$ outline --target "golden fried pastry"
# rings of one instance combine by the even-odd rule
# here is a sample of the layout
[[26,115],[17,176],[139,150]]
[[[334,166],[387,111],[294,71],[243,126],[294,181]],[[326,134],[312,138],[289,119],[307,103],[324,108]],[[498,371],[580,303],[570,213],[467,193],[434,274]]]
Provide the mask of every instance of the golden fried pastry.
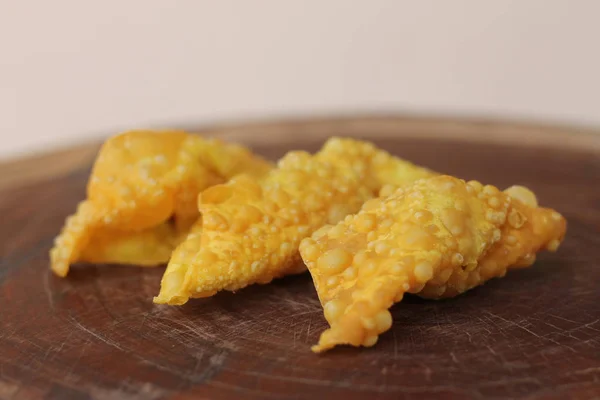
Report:
[[200,191],[217,183],[221,183],[242,172],[259,176],[271,169],[271,165],[239,145],[227,144],[215,139],[208,139],[178,131],[153,132],[149,131],[132,131],[110,138],[101,149],[92,171],[87,190],[87,199],[79,204],[76,214],[69,217],[50,254],[52,270],[59,276],[66,276],[71,263],[78,261],[124,263],[143,265],[155,265],[168,261],[170,253],[181,240],[198,217],[197,196]]
[[298,248],[300,241],[325,224],[339,222],[347,215],[355,212],[381,188],[383,178],[397,185],[434,173],[393,157],[369,143],[354,140],[334,138],[328,141],[320,152],[313,156],[301,151],[288,153],[268,175],[258,181],[245,176],[238,177],[225,184],[213,186],[199,196],[199,206],[203,222],[200,232],[189,237],[175,252],[162,279],[160,293],[153,301],[174,305],[184,304],[191,297],[211,296],[221,289],[233,291],[255,283],[267,283],[274,279],[285,275],[304,271],[306,267],[299,260]]
[[166,263],[169,259],[173,250],[185,236],[186,230],[179,231],[170,220],[160,224],[155,227],[138,231],[98,230],[93,236],[93,243],[88,244],[80,254],[80,259],[90,263],[101,263],[134,264],[140,266],[153,266]]
[[456,296],[492,278],[504,276],[508,269],[526,267],[534,262],[536,252],[542,249],[556,250],[565,234],[566,220],[554,210],[538,207],[535,195],[524,187],[513,187],[503,192],[492,186],[484,186],[474,181],[467,183],[450,175],[421,180],[407,187],[396,190],[392,195],[369,200],[357,214],[347,217],[337,225],[323,228],[300,243],[301,255],[311,273],[330,328],[323,333],[313,351],[320,352],[340,344],[371,346],[377,343],[378,335],[392,327],[392,316],[388,310],[394,303],[402,300],[404,293],[415,293],[422,297],[435,299]]
[[340,169],[354,170],[366,178],[364,183],[376,194],[384,187],[400,187],[410,184],[419,179],[431,177],[437,175],[435,172],[394,156],[376,146],[370,142],[347,138],[333,137],[325,143],[320,153],[320,159],[332,162]]

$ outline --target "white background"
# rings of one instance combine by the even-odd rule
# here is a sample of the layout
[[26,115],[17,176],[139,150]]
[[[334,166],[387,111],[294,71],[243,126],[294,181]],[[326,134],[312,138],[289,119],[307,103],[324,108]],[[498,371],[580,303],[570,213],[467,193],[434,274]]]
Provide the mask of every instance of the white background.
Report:
[[437,112],[489,116],[502,116],[600,126],[600,0],[440,0],[436,1],[354,0],[244,0],[234,1],[168,0],[52,1],[0,0],[0,159],[82,141],[129,128],[288,116],[367,111]]

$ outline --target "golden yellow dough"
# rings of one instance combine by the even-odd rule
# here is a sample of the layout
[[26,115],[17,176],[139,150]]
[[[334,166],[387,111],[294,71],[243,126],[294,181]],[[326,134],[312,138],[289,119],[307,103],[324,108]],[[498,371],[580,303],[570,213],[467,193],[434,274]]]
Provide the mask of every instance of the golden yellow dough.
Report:
[[173,250],[185,236],[186,231],[179,232],[171,222],[165,222],[155,227],[139,231],[132,231],[100,230],[93,235],[93,242],[84,248],[80,255],[80,259],[92,263],[107,263],[130,264],[141,266],[153,266],[166,263],[169,259]]
[[435,176],[437,173],[394,156],[376,146],[370,142],[347,138],[331,137],[324,145],[319,155],[321,160],[332,162],[340,169],[352,170],[365,178],[363,183],[376,194],[384,187],[400,187],[410,184],[419,179]]
[[435,299],[455,296],[492,278],[504,276],[508,269],[526,267],[534,262],[536,252],[542,249],[556,250],[565,234],[567,221],[554,210],[538,207],[535,195],[524,187],[513,187],[503,192],[492,186],[484,186],[474,181],[467,183],[450,175],[421,180],[407,187],[398,189],[390,195],[368,201],[357,214],[347,217],[337,225],[322,228],[300,244],[300,253],[312,276],[330,328],[323,333],[313,351],[320,352],[340,344],[371,346],[377,342],[378,335],[392,327],[392,316],[388,310],[393,303],[401,301],[404,293],[415,293],[422,297]]
[[241,146],[178,131],[130,131],[111,138],[104,144],[96,160],[87,186],[87,199],[79,204],[76,213],[68,218],[50,253],[52,270],[59,276],[65,276],[68,272],[70,264],[77,261],[123,263],[142,265],[156,265],[168,261],[171,252],[184,237],[190,227],[198,219],[197,196],[200,191],[215,184],[223,182],[242,172],[259,176],[271,169],[270,164]]
[[202,229],[182,243],[171,260],[163,277],[160,292],[154,302],[176,305],[185,303],[189,298],[210,296],[221,290],[233,291],[255,283],[269,283],[272,279],[292,273],[302,272],[306,269],[299,261],[298,247],[301,240],[326,223],[336,223],[349,214],[358,211],[364,202],[373,197],[382,185],[381,179],[388,179],[396,186],[434,173],[394,157],[367,142],[349,139],[331,138],[315,156],[299,151],[289,153],[279,161],[278,166],[260,181],[242,176],[222,185],[217,185],[203,192],[199,198],[199,207],[203,217]]

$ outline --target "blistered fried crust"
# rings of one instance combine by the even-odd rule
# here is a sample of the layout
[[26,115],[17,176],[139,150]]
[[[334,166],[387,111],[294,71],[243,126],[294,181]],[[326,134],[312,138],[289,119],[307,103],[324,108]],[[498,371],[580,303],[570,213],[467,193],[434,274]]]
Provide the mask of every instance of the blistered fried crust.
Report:
[[364,202],[371,197],[371,192],[362,185],[357,174],[349,170],[340,170],[333,165],[303,152],[293,152],[286,155],[266,178],[259,182],[246,176],[237,177],[227,183],[209,188],[200,195],[199,206],[203,221],[201,233],[186,240],[180,247],[186,247],[185,257],[173,257],[162,280],[160,294],[155,299],[156,303],[183,304],[191,297],[203,297],[212,295],[219,290],[236,290],[254,283],[268,283],[274,278],[293,272],[299,266],[304,270],[303,264],[299,263],[298,246],[301,240],[325,223],[335,223],[348,214],[357,211]]
[[377,342],[378,335],[391,327],[392,317],[388,310],[393,303],[401,301],[404,293],[414,293],[427,298],[441,298],[455,296],[492,278],[503,276],[508,269],[527,266],[534,262],[536,252],[545,248],[555,252],[564,236],[566,228],[565,218],[553,210],[537,207],[535,195],[525,188],[515,187],[503,192],[492,186],[483,186],[477,182],[466,182],[449,176],[442,176],[418,181],[414,185],[399,189],[389,196],[372,199],[364,205],[359,213],[346,217],[344,221],[332,227],[326,227],[301,242],[300,252],[311,273],[330,328],[323,333],[313,351],[319,352],[341,344],[372,346]]
[[210,296],[221,290],[233,291],[255,283],[268,283],[274,278],[306,270],[299,260],[298,248],[300,241],[325,224],[337,223],[347,215],[356,212],[364,202],[376,194],[384,183],[401,185],[434,173],[392,156],[370,143],[351,139],[331,138],[314,157],[304,152],[291,152],[282,159],[274,170],[261,181],[241,177],[223,185],[217,185],[201,194],[199,205],[203,218],[202,233],[183,243],[185,257],[173,257],[161,282],[161,290],[154,302],[176,305],[185,303],[189,298]]
[[227,144],[215,139],[208,139],[178,131],[153,132],[149,131],[132,131],[111,138],[103,146],[94,165],[88,184],[87,199],[79,204],[76,214],[69,217],[50,254],[52,270],[59,276],[66,276],[71,263],[79,261],[125,263],[144,265],[154,265],[167,262],[171,252],[198,217],[197,196],[200,191],[215,184],[221,183],[242,171],[256,176],[264,174],[271,168],[270,164],[239,145]]
[[321,159],[334,163],[338,168],[354,170],[365,177],[365,183],[376,195],[383,186],[400,187],[410,184],[419,179],[433,177],[436,173],[428,169],[415,165],[408,161],[398,158],[379,148],[370,142],[347,138],[333,137],[325,143],[321,152]]

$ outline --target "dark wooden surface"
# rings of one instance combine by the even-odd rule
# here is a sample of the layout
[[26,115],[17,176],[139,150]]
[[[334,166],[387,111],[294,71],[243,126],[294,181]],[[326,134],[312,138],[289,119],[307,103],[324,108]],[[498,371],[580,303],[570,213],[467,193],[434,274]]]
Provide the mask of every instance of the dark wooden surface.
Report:
[[[533,399],[600,398],[600,150],[600,136],[527,126],[462,122],[420,121],[413,131],[414,121],[399,119],[386,122],[336,122],[279,124],[263,129],[273,135],[269,140],[256,134],[256,127],[225,130],[249,141],[257,151],[275,159],[291,148],[316,149],[327,134],[365,136],[394,153],[435,169],[504,187],[517,183],[533,188],[544,205],[555,207],[569,220],[568,236],[558,253],[541,255],[534,267],[491,282],[455,299],[437,302],[408,298],[393,308],[394,326],[373,349],[339,348],[318,356],[309,349],[326,325],[309,275],[289,277],[273,283],[191,302],[182,307],[154,306],[150,300],[157,293],[163,268],[147,269],[102,265],[77,265],[66,280],[57,278],[49,272],[47,252],[64,219],[83,197],[91,159],[79,160],[51,179],[47,176],[22,184],[0,185],[0,399],[150,399],[177,398],[252,399],[357,398],[382,399],[438,399],[521,398]],[[53,164],[46,155],[46,164],[30,161],[40,169]],[[0,176],[11,169],[0,167]]]

